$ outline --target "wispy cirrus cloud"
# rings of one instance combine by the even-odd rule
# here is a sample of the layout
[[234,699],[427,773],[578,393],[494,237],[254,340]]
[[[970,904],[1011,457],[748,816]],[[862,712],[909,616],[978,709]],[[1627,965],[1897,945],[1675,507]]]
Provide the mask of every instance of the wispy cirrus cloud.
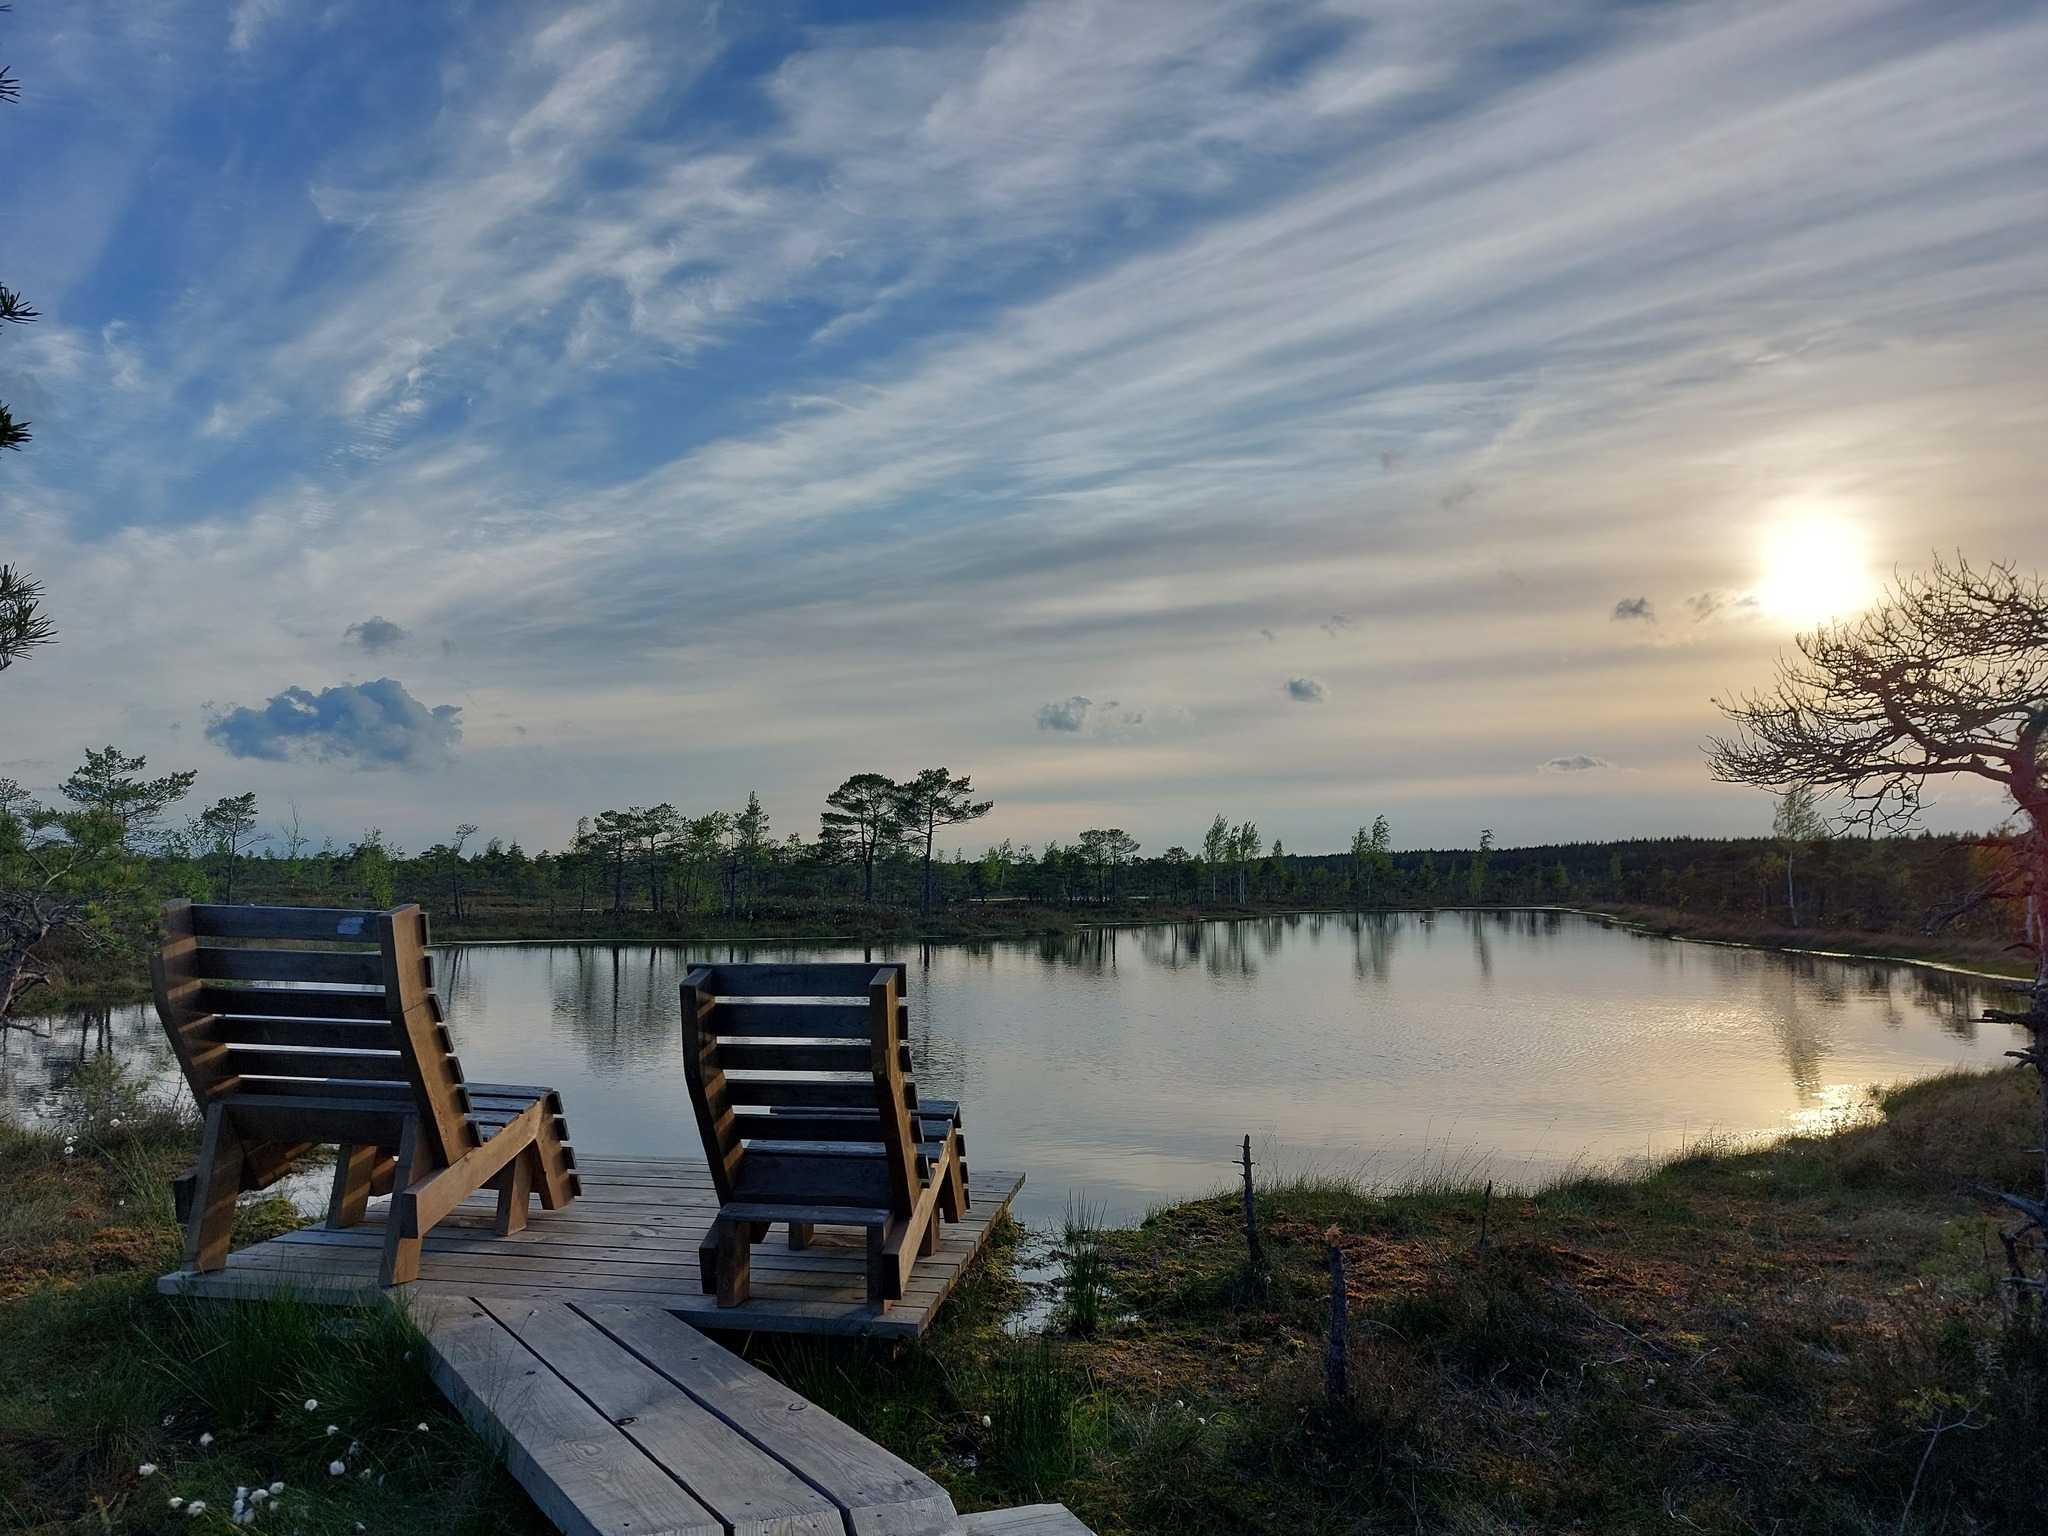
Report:
[[[1559,712],[1635,704],[1625,760],[1693,770],[1704,699],[1778,638],[1765,624],[1725,625],[1751,589],[1749,509],[1849,472],[1880,488],[1874,544],[1906,556],[1925,543],[1913,507],[1960,508],[1957,530],[2039,542],[2012,489],[2045,371],[2033,257],[2048,229],[2048,127],[2025,105],[2048,56],[2048,24],[2021,9],[1795,0],[1793,4],[1538,7],[1021,5],[915,24],[831,26],[735,50],[732,15],[606,3],[421,20],[383,56],[287,14],[249,32],[228,117],[251,143],[285,96],[335,81],[333,128],[264,177],[189,154],[220,187],[204,221],[179,212],[114,149],[64,183],[129,188],[128,217],[163,223],[167,305],[119,277],[118,252],[51,262],[45,370],[15,346],[47,445],[5,492],[39,564],[110,627],[56,660],[48,729],[101,736],[87,682],[125,653],[137,693],[264,697],[278,668],[332,665],[334,636],[377,607],[460,643],[413,678],[429,698],[486,694],[463,755],[482,770],[514,715],[588,763],[591,786],[677,769],[665,744],[731,696],[753,704],[716,770],[807,793],[809,766],[874,699],[895,700],[899,734],[1029,783],[1063,729],[1039,716],[1114,646],[1119,676],[1191,707],[1194,729],[1102,736],[1101,774],[1151,775],[1150,806],[1240,783],[1315,818],[1368,772],[1405,777],[1417,799],[1498,794],[1552,747]],[[1684,648],[1590,628],[1629,590]],[[408,81],[387,115],[345,111],[388,69]],[[1322,686],[1329,708],[1295,710],[1274,676]],[[1055,792],[1098,805],[1129,783],[1104,777]]]

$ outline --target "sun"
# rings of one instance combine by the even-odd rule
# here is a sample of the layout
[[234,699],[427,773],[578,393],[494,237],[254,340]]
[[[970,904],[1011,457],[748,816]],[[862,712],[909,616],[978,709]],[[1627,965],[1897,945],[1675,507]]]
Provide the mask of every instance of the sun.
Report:
[[1862,534],[1851,520],[1837,514],[1802,510],[1790,512],[1766,534],[1763,578],[1757,593],[1766,614],[1796,626],[1810,626],[1850,616],[1867,604],[1874,588],[1867,572]]

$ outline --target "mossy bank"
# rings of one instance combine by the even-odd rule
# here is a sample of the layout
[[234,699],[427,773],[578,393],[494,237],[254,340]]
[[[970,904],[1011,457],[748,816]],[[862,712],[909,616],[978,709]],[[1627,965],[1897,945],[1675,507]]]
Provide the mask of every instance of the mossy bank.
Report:
[[[1102,1533],[1595,1531],[1974,1532],[2042,1530],[2035,1488],[2048,1421],[2048,1338],[2006,1298],[1996,1221],[1971,1193],[1977,1181],[2027,1188],[2037,1110],[2030,1079],[2005,1072],[1934,1079],[1885,1094],[1867,1125],[1748,1149],[1709,1147],[1638,1175],[1573,1179],[1534,1193],[1495,1196],[1486,1247],[1479,1247],[1480,1191],[1438,1186],[1381,1195],[1332,1181],[1266,1186],[1258,1197],[1267,1271],[1251,1273],[1235,1197],[1184,1202],[1126,1230],[1069,1229],[1061,1251],[1066,1279],[1046,1337],[1015,1337],[1004,1322],[1020,1295],[1007,1234],[921,1346],[894,1348],[811,1340],[735,1339],[755,1360],[942,1480],[963,1509],[1060,1498]],[[266,1490],[249,1527],[296,1531],[542,1531],[545,1522],[430,1386],[418,1338],[399,1313],[179,1306],[153,1291],[177,1244],[164,1179],[190,1155],[191,1126],[136,1099],[111,1068],[82,1073],[65,1130],[0,1137],[0,1526],[32,1532],[227,1529],[237,1491]],[[1330,1402],[1322,1379],[1331,1229],[1350,1273],[1349,1395]],[[254,1200],[243,1214],[246,1239],[296,1219],[280,1202]]]

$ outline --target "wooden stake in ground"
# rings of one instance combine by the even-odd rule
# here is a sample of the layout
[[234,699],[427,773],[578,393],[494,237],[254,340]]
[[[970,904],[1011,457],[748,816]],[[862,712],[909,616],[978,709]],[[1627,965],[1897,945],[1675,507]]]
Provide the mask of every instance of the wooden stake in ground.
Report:
[[1475,1246],[1475,1252],[1484,1253],[1489,1247],[1488,1226],[1493,1190],[1493,1183],[1490,1179],[1485,1188],[1478,1234]]
[[1334,1412],[1347,1398],[1347,1351],[1348,1311],[1344,1256],[1339,1241],[1339,1229],[1334,1223],[1326,1230],[1325,1237],[1330,1278],[1329,1319],[1324,1368],[1327,1406]]
[[1243,1211],[1249,1263],[1255,1290],[1263,1296],[1265,1286],[1265,1265],[1257,1224],[1252,1171],[1254,1165],[1250,1151],[1250,1138],[1248,1132],[1243,1139],[1242,1149]]

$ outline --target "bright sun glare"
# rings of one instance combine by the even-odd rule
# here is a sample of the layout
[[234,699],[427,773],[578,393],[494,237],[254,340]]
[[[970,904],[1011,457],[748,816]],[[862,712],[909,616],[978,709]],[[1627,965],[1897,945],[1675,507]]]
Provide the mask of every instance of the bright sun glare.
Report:
[[1867,603],[1873,588],[1865,568],[1863,542],[1857,528],[1839,517],[1797,514],[1776,526],[1767,537],[1763,580],[1758,593],[1767,614],[1800,627],[1850,616]]

